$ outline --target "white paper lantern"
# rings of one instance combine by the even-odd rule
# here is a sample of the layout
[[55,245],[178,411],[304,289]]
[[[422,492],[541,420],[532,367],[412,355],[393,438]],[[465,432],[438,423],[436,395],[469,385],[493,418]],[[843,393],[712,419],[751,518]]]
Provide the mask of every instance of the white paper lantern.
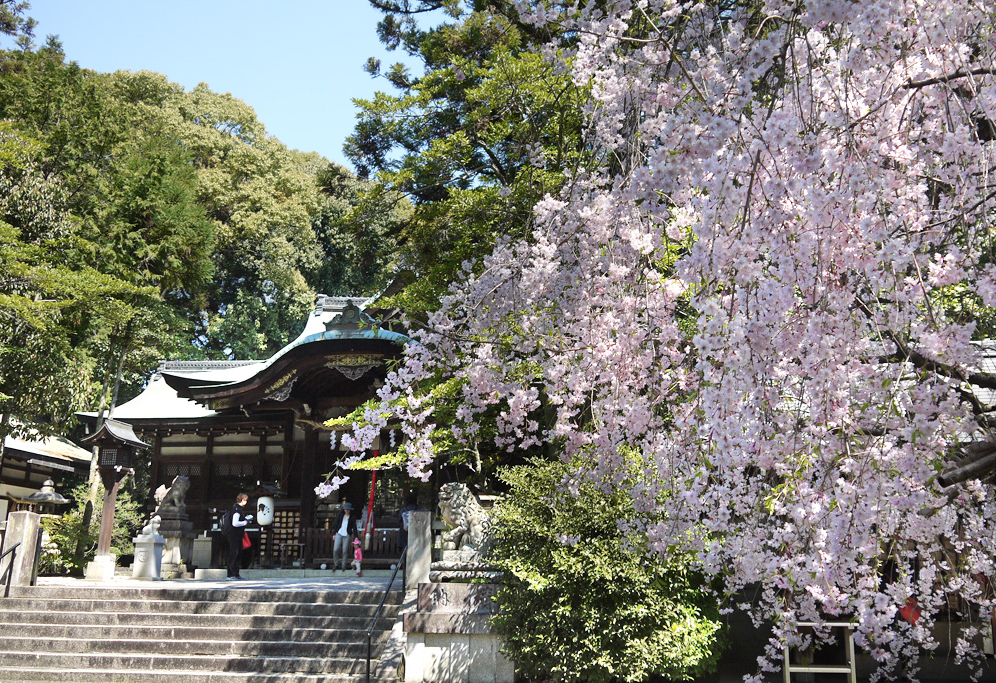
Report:
[[272,524],[274,520],[274,512],[275,502],[273,497],[268,496],[258,497],[257,504],[257,513],[256,520],[260,525],[265,526]]

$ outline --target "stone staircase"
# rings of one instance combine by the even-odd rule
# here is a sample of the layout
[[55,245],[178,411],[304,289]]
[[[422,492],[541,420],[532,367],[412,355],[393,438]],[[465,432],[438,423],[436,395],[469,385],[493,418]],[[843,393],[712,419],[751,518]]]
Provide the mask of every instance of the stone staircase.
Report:
[[[126,588],[90,587],[85,586],[13,587],[9,598],[0,598],[0,681],[38,681],[84,683],[176,683],[180,681],[214,683],[362,683],[366,670],[366,630],[383,593],[379,591],[245,589],[235,588]],[[391,591],[374,631],[371,680],[383,683],[397,680],[397,664],[390,654],[390,640],[402,599],[401,591]]]

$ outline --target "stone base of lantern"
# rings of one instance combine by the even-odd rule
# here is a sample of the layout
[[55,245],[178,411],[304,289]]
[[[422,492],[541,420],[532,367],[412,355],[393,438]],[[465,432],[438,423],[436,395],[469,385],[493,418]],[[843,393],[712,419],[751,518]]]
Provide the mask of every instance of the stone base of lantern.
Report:
[[85,573],[85,579],[93,581],[107,581],[114,578],[116,566],[116,557],[112,555],[104,555],[100,556],[96,556],[94,560],[88,563]]

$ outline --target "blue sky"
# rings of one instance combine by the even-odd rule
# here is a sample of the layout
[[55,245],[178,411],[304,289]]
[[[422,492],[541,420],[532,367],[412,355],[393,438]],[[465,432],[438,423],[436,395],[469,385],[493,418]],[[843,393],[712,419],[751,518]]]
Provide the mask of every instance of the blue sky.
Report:
[[286,0],[280,3],[246,0],[234,2],[175,0],[166,3],[147,0],[32,0],[28,14],[37,20],[36,42],[42,44],[47,34],[57,34],[63,42],[67,58],[86,68],[104,72],[147,69],[161,73],[188,89],[204,81],[216,92],[229,92],[253,107],[266,128],[289,147],[318,152],[332,160],[346,164],[340,148],[353,126],[355,114],[352,97],[369,97],[378,89],[389,91],[391,86],[384,79],[373,79],[361,69],[367,58],[375,55],[387,64],[400,60],[399,52],[389,53],[377,41],[375,27],[381,15],[364,0]]

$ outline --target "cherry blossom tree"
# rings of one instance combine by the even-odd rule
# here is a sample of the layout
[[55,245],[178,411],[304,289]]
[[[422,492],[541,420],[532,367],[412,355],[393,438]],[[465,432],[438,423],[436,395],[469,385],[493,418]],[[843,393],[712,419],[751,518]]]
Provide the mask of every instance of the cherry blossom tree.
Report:
[[[501,243],[483,263],[471,264],[381,392],[383,406],[367,413],[371,426],[403,420],[411,473],[424,476],[432,462],[434,421],[423,387],[441,377],[461,380],[461,408],[450,431],[459,439],[475,434],[485,413],[496,415],[497,445],[511,449],[547,444],[591,464],[584,474],[608,487],[628,481],[651,546],[660,553],[691,552],[700,569],[719,579],[732,605],[774,622],[774,636],[760,668],[774,668],[781,644],[802,642],[796,622],[854,619],[859,644],[869,649],[889,675],[899,661],[936,645],[930,627],[953,595],[987,615],[993,608],[996,497],[989,484],[996,447],[990,445],[991,335],[996,282],[993,259],[996,7],[980,0],[620,1],[576,5],[549,1],[519,4],[524,20],[556,25],[562,39],[545,53],[595,93],[586,113],[609,160],[599,172],[570,177],[565,190],[536,204],[532,238]],[[643,477],[625,476],[625,453],[641,453]],[[897,615],[911,597],[924,613],[914,626]],[[973,661],[970,627],[956,651]],[[376,430],[365,426],[350,443],[361,448]],[[759,585],[753,601],[735,597]]]

